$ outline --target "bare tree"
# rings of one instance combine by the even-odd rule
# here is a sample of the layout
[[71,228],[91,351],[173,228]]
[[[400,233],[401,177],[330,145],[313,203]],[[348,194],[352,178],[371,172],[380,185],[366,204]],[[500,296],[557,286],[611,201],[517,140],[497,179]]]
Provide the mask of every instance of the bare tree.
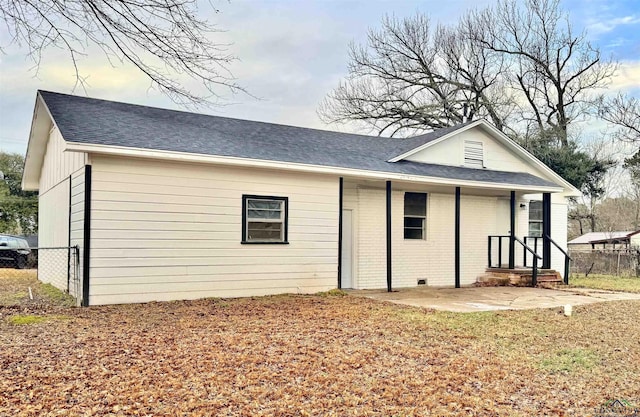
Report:
[[[575,222],[579,227],[581,235],[586,231],[615,231],[618,224],[619,230],[624,230],[627,223],[622,220],[622,214],[626,215],[628,208],[624,197],[629,180],[627,167],[623,165],[624,158],[628,151],[628,147],[621,143],[614,143],[603,137],[583,144],[582,151],[588,155],[590,161],[596,161],[600,166],[596,169],[590,171],[588,178],[581,189],[583,195],[573,200],[569,210],[568,217],[570,222]],[[607,204],[603,205],[606,200]]]
[[349,76],[326,99],[318,111],[326,122],[363,121],[382,133],[394,133],[408,129],[431,129],[454,125],[462,121],[464,104],[470,104],[479,116],[487,118],[502,130],[519,137],[529,136],[568,147],[569,143],[568,126],[594,106],[594,90],[604,86],[617,66],[601,58],[599,50],[587,42],[584,33],[575,34],[558,0],[503,0],[495,7],[469,12],[455,25],[433,27],[427,16],[419,15],[402,20],[387,17],[383,20],[381,30],[369,30],[367,45],[350,47]]
[[624,167],[627,171],[629,178],[626,189],[627,197],[633,202],[634,212],[634,230],[640,229],[640,149],[635,154],[629,157],[624,159]]
[[562,10],[558,0],[528,0],[521,2],[514,0],[501,0],[497,6],[467,14],[468,36],[492,52],[501,54],[510,65],[509,70],[506,74],[512,87],[522,96],[521,114],[525,120],[537,127],[538,131],[556,139],[562,147],[569,144],[568,127],[572,122],[587,114],[596,104],[595,89],[604,87],[615,71],[617,65],[602,58],[599,49],[587,42],[585,32],[575,33],[569,21],[568,14]]
[[[150,80],[152,85],[178,103],[196,105],[219,102],[222,97],[220,88],[231,93],[245,91],[235,81],[227,66],[235,59],[227,50],[227,45],[215,43],[209,39],[211,34],[219,31],[214,26],[196,17],[197,0],[0,0],[0,18],[4,23],[15,42],[26,47],[38,69],[44,50],[50,47],[62,48],[68,52],[76,75],[76,86],[84,86],[85,81],[81,74],[79,60],[90,45],[96,45],[103,51],[111,64],[116,60],[130,62]],[[182,75],[198,81],[198,91],[193,91],[179,80]]]
[[426,130],[451,126],[463,121],[465,105],[468,112],[487,117],[499,128],[505,128],[504,120],[512,105],[510,97],[502,92],[500,76],[503,69],[502,59],[499,55],[470,43],[461,38],[459,30],[443,26],[433,27],[427,16],[417,15],[403,20],[385,16],[380,30],[369,30],[367,46],[351,44],[350,50],[349,76],[322,103],[319,110],[320,117],[327,122],[343,122],[355,120],[362,122],[380,134],[386,133],[392,136],[403,132]]
[[617,127],[616,138],[628,142],[634,142],[640,144],[640,99],[629,95],[618,94],[614,97],[600,97],[599,104],[598,115],[603,119]]

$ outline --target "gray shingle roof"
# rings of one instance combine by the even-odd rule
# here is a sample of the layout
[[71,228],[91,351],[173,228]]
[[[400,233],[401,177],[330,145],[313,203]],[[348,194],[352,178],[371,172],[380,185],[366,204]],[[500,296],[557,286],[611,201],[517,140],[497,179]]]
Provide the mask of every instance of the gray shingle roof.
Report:
[[405,174],[452,179],[537,186],[558,186],[528,173],[517,173],[402,161],[394,163],[385,161],[461,128],[461,125],[436,131],[406,139],[400,139],[335,132],[176,111],[50,92],[39,91],[66,141],[78,143],[128,147],[287,162]]

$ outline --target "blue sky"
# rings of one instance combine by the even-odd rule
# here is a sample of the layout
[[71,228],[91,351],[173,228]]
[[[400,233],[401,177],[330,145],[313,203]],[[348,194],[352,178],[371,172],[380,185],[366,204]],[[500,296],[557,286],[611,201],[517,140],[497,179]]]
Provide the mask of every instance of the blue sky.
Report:
[[[353,0],[349,1],[268,1],[230,0],[215,3],[221,13],[214,14],[203,1],[203,15],[226,31],[219,40],[234,42],[229,50],[241,59],[231,68],[239,83],[260,99],[240,96],[233,97],[232,104],[220,108],[203,109],[202,112],[226,116],[311,127],[348,130],[348,127],[324,126],[315,114],[318,104],[346,74],[348,43],[363,41],[368,27],[377,27],[384,14],[393,14],[398,17],[409,16],[417,11],[430,14],[433,21],[453,22],[467,9],[494,3],[488,0],[404,1]],[[25,153],[36,91],[40,89],[71,93],[75,83],[72,67],[64,51],[50,50],[45,53],[43,62],[37,75],[24,49],[17,45],[8,45],[8,35],[0,28],[0,43],[5,53],[0,56],[0,151]],[[612,81],[611,91],[624,90],[640,96],[640,0],[567,0],[561,4],[569,10],[575,29],[587,29],[590,41],[599,46],[605,56],[611,56],[622,62],[618,77]],[[87,77],[88,96],[169,108],[180,108],[149,87],[149,83],[128,64],[113,68],[99,51],[90,50],[80,63],[81,74]],[[76,90],[75,94],[84,94],[83,90]]]

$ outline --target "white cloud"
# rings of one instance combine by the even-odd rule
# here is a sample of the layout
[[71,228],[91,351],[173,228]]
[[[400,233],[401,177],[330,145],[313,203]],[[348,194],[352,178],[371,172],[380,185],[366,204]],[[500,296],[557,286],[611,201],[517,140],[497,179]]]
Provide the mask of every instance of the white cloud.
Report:
[[640,93],[640,68],[640,60],[627,60],[622,62],[616,74],[613,78],[609,86],[609,90],[616,93],[620,91],[625,92],[634,92]]
[[632,15],[627,15],[629,16],[617,17],[605,20],[599,20],[591,19],[590,23],[586,26],[589,33],[593,35],[597,35],[607,33],[612,31],[619,27],[618,26],[640,24],[640,16]]

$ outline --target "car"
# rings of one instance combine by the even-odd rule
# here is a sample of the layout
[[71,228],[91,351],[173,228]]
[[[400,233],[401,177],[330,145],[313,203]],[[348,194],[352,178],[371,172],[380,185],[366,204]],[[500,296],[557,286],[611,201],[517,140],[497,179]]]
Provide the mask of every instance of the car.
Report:
[[14,267],[12,268],[22,269],[26,268],[28,261],[28,256],[32,253],[26,240],[20,237],[9,235],[0,235],[0,268]]

